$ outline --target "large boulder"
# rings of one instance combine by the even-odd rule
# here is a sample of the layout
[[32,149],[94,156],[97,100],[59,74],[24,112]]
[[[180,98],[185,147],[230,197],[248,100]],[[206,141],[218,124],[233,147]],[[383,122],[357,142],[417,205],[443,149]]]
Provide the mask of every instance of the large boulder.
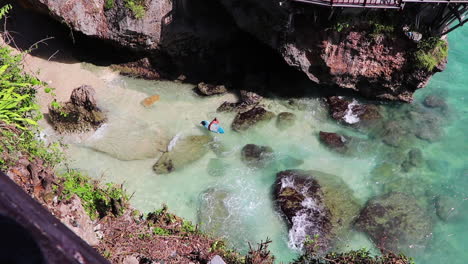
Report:
[[266,166],[269,162],[271,162],[274,157],[274,153],[272,148],[268,146],[261,146],[253,144],[247,144],[242,148],[241,153],[241,159],[246,165],[251,167],[262,168]]
[[308,237],[312,238],[316,237],[317,246],[322,250],[327,250],[332,246],[333,240],[337,238],[349,229],[354,218],[358,215],[360,207],[358,201],[354,198],[352,190],[341,179],[336,176],[316,171],[290,170],[278,172],[274,188],[274,197],[276,204],[281,212],[287,220],[290,228],[289,233],[290,242],[297,248],[302,248],[305,241]]
[[242,113],[238,113],[233,121],[232,125],[232,129],[239,132],[244,131],[259,123],[268,121],[272,119],[275,115],[274,113],[268,111],[261,107],[257,106],[248,111]]
[[155,164],[152,169],[158,174],[166,174],[171,172],[177,169],[180,169],[202,158],[209,150],[208,144],[213,140],[210,136],[204,135],[200,135],[196,136],[188,136],[177,141],[175,146],[169,151],[164,153]]
[[69,102],[59,103],[59,106],[52,104],[49,107],[49,113],[48,118],[57,132],[61,133],[70,132],[83,132],[98,128],[103,123],[106,121],[106,116],[98,107],[95,100],[95,91],[91,86],[83,85],[73,90]]
[[359,217],[356,222],[356,227],[361,231],[366,232],[378,247],[395,252],[407,252],[412,247],[420,248],[425,246],[432,231],[432,227],[431,218],[424,209],[420,207],[413,196],[398,192],[391,192],[384,195],[378,196],[368,201],[365,207],[361,212]]

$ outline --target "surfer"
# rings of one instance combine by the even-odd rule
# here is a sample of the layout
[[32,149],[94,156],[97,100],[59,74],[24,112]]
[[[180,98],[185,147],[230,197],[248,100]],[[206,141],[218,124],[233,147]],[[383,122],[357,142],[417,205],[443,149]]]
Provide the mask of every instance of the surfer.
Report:
[[212,131],[214,130],[211,130],[211,126],[214,124],[219,124],[219,122],[216,117],[210,122],[210,124],[208,126],[208,130]]

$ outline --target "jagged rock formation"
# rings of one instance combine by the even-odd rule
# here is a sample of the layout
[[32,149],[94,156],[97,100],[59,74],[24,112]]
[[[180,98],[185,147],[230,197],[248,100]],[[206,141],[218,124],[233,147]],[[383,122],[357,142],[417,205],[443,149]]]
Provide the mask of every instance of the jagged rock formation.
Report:
[[[258,71],[257,67],[269,67],[268,62],[262,62],[268,56],[255,59],[250,55],[269,49],[282,57],[287,64],[301,71],[313,82],[355,90],[369,97],[410,102],[414,91],[424,86],[434,73],[443,69],[444,61],[431,70],[414,67],[414,52],[416,48],[414,41],[408,38],[400,26],[408,21],[386,22],[394,23],[391,32],[378,32],[370,22],[360,18],[353,19],[354,14],[344,18],[330,14],[330,9],[321,9],[311,6],[297,8],[276,1],[238,0],[211,0],[207,2],[176,0],[148,0],[141,3],[144,13],[136,15],[123,0],[106,1],[102,0],[87,1],[83,0],[71,1],[21,0],[24,5],[46,13],[77,31],[81,32],[88,36],[110,41],[117,45],[145,53],[153,59],[154,66],[162,65],[177,72],[188,71],[196,75],[225,78],[245,77],[246,73]],[[403,18],[411,13],[407,7],[400,16]],[[246,32],[254,36],[255,40],[244,37]],[[260,69],[260,73],[268,73],[266,69]]]
[[[331,247],[334,240],[350,228],[351,223],[359,211],[359,202],[354,198],[353,193],[345,183],[338,177],[317,171],[287,170],[278,173],[276,181],[274,185],[274,195],[275,201],[278,207],[288,221],[290,228],[289,235],[290,243],[295,247],[302,248],[307,236],[315,240],[315,244],[308,246],[317,247],[319,251],[325,251]],[[310,249],[314,251],[317,249]]]

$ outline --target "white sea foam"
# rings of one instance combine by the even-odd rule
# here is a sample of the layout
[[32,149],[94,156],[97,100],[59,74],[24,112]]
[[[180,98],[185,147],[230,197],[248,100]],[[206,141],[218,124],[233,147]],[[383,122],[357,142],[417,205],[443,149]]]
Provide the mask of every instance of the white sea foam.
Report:
[[171,140],[168,145],[168,146],[167,150],[170,151],[174,148],[180,138],[181,138],[182,134],[183,133],[177,133]]
[[353,100],[348,106],[348,108],[346,112],[344,117],[343,118],[345,122],[349,124],[353,124],[359,122],[360,120],[358,116],[354,114],[352,109],[353,109],[354,106],[358,105],[358,103],[357,101],[353,99]]

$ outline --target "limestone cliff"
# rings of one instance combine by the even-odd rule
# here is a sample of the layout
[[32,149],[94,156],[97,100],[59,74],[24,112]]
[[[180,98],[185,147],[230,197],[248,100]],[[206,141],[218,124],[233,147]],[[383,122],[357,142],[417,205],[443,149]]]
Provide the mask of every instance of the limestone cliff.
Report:
[[[443,69],[445,59],[437,62],[437,67],[426,68],[415,67],[414,54],[418,47],[414,39],[410,39],[404,27],[412,23],[407,19],[414,14],[414,9],[408,7],[403,10],[385,12],[354,10],[334,11],[329,8],[321,8],[309,5],[295,6],[290,3],[271,0],[210,0],[206,1],[166,0],[92,0],[55,1],[47,0],[20,0],[22,4],[48,14],[75,30],[96,38],[103,39],[148,55],[156,65],[168,68],[176,72],[196,75],[202,78],[212,78],[224,80],[244,78],[247,74],[268,75],[271,65],[270,57],[273,52],[289,65],[304,73],[310,80],[325,87],[335,86],[355,90],[367,97],[410,102],[415,90],[424,87],[434,73]],[[130,1],[141,8],[139,13],[135,13],[135,7],[128,6]]]

